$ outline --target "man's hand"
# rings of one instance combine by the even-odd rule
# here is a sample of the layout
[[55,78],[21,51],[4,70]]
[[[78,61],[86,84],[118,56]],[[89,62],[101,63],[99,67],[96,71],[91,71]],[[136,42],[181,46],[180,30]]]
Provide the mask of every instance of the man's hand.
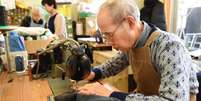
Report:
[[103,85],[97,82],[93,83],[87,84],[83,86],[78,88],[79,89],[79,93],[85,94],[88,95],[93,95],[106,96],[110,96],[111,93],[115,91],[119,91],[116,89],[113,88],[115,87],[112,87],[107,84],[103,84]]
[[95,78],[95,74],[92,70],[89,75],[86,77],[84,77],[84,81],[85,80],[89,81],[94,79]]

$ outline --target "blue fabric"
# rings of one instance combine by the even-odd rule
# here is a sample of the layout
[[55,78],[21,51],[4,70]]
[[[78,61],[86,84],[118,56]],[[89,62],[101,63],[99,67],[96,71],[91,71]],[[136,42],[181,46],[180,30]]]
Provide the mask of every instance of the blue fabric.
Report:
[[16,71],[23,71],[24,67],[23,60],[23,56],[18,56],[16,57],[15,57]]
[[128,94],[129,93],[119,92],[114,92],[109,96],[112,97],[116,98],[122,101],[124,101],[126,97]]
[[24,44],[19,35],[18,32],[14,31],[11,31],[9,37],[9,41],[10,51],[12,52],[21,51],[25,51],[25,47]]

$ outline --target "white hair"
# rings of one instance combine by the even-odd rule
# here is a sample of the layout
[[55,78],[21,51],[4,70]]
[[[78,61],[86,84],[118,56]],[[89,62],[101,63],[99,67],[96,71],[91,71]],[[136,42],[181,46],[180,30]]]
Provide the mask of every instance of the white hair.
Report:
[[128,16],[132,16],[134,17],[136,21],[140,21],[140,13],[139,9],[134,0],[108,0],[102,4],[100,8],[100,11],[106,8],[108,10],[109,10],[110,13],[113,19],[113,22],[116,23],[120,23],[120,20],[121,22],[124,18],[124,17]]
[[34,5],[31,9],[31,15],[33,13],[37,13],[41,15],[42,13],[40,9],[40,7],[34,7]]

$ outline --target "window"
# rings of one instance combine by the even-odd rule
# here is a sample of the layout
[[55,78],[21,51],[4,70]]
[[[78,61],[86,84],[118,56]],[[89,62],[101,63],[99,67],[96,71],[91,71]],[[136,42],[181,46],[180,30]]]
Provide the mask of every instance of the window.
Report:
[[177,27],[176,25],[177,34],[183,39],[184,39],[185,44],[189,50],[192,50],[201,49],[201,1],[199,0],[178,0],[177,16]]

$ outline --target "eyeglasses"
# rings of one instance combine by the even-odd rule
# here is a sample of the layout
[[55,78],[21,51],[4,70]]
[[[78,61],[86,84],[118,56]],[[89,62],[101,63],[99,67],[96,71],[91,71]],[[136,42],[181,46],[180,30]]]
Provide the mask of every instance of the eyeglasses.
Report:
[[103,32],[102,34],[105,36],[106,40],[112,40],[112,38],[115,34],[119,28],[122,24],[124,20],[125,19],[123,19],[114,30],[115,31],[109,32]]

